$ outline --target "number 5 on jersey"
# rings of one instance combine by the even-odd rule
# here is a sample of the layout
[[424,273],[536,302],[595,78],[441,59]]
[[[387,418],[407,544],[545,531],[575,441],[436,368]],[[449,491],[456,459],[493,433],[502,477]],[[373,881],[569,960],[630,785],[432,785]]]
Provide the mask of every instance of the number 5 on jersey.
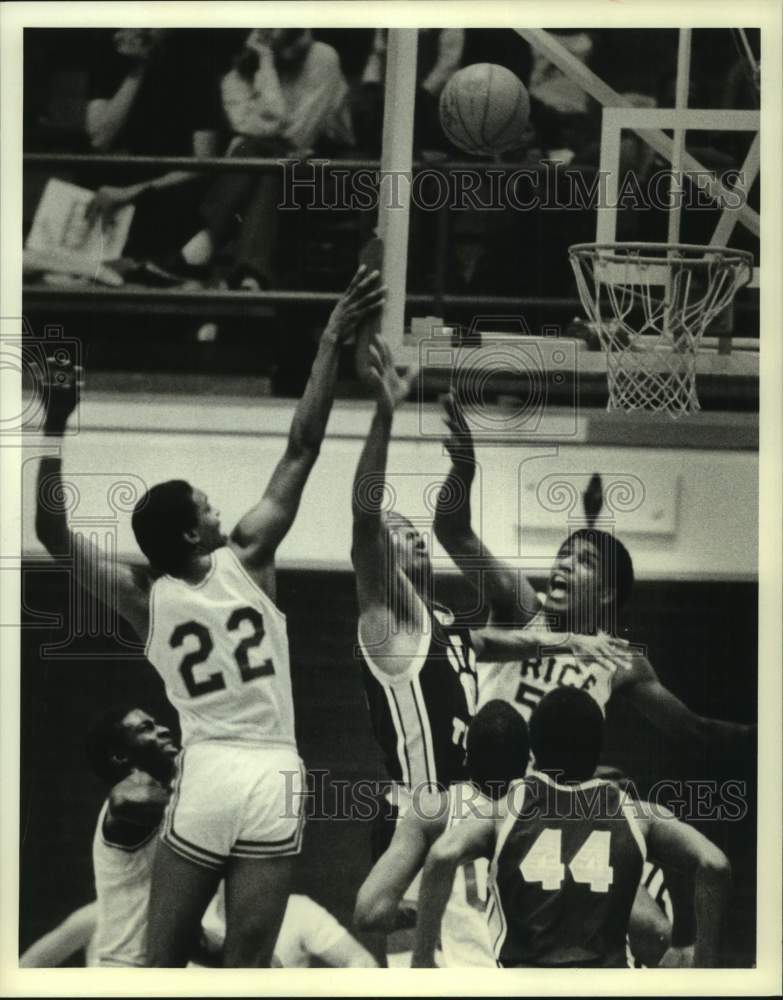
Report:
[[[562,861],[562,830],[553,828],[546,828],[540,834],[520,864],[520,871],[524,880],[530,883],[541,883],[544,891],[556,891],[560,888],[565,877],[565,866]],[[611,840],[611,832],[593,830],[567,866],[575,882],[589,885],[591,893],[607,893],[613,881],[613,867],[609,864]]]

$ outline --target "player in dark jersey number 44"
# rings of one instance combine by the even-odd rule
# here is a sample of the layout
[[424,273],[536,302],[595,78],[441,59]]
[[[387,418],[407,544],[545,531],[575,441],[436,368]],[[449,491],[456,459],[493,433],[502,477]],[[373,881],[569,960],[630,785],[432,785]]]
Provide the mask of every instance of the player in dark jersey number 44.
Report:
[[692,873],[696,930],[693,965],[713,968],[717,963],[720,928],[731,877],[728,859],[710,841],[660,807],[627,801],[616,785],[592,778],[602,746],[603,718],[599,708],[586,693],[564,687],[545,695],[530,722],[530,740],[536,766],[525,779],[513,785],[508,795],[506,814],[499,818],[469,818],[443,835],[431,848],[423,872],[413,966],[431,967],[441,919],[457,867],[477,857],[491,857],[488,920],[495,955],[501,967],[626,967],[625,940],[632,906],[646,854],[663,864]]

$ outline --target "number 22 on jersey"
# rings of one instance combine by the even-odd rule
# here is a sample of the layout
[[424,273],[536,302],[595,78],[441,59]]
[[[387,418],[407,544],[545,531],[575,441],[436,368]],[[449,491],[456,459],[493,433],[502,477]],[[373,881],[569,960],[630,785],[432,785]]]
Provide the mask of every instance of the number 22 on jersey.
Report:
[[[554,828],[545,828],[539,835],[521,862],[519,868],[524,880],[529,883],[540,883],[544,891],[558,891],[565,877],[566,867],[562,860],[562,830]],[[613,869],[610,863],[611,832],[593,830],[568,864],[568,868],[575,882],[589,885],[590,892],[607,893],[613,881]]]
[[[176,627],[171,634],[168,644],[174,649],[179,648],[190,635],[198,640],[198,647],[184,655],[179,666],[179,671],[189,695],[194,698],[227,688],[223,670],[216,670],[201,680],[197,679],[194,672],[196,667],[208,659],[214,648],[214,642],[209,629],[199,622],[189,621]],[[250,665],[251,650],[260,646],[265,636],[263,616],[257,609],[249,606],[233,610],[225,625],[229,633],[251,631],[237,642],[233,652],[242,683],[274,674],[274,667],[271,659],[264,659],[260,664]]]

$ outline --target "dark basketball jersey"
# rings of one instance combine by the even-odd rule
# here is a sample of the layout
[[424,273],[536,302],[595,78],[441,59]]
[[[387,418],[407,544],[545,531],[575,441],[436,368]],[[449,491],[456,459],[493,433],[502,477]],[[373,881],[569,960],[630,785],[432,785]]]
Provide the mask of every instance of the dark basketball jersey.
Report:
[[475,657],[468,629],[454,624],[453,615],[447,609],[436,607],[429,618],[428,634],[423,634],[419,652],[403,675],[387,676],[358,637],[366,695],[375,737],[383,753],[390,777],[410,789],[430,786],[432,790],[446,788],[450,783],[466,779],[465,755],[467,728],[475,711],[477,691]]
[[491,900],[488,915],[495,954],[501,967],[536,966],[583,966],[626,967],[626,931],[646,852],[645,842],[632,814],[633,806],[614,784],[596,779],[577,785],[560,785],[534,770],[508,794],[509,814],[501,828],[490,873]]

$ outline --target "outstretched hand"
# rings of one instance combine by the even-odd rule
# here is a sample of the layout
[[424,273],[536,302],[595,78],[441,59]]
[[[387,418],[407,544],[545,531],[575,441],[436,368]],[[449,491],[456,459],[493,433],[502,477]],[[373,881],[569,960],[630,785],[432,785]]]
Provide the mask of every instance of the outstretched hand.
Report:
[[446,414],[444,421],[449,431],[443,442],[451,458],[453,463],[466,463],[472,465],[476,462],[471,432],[464,415],[462,408],[453,391],[450,391],[444,402],[444,407]]
[[46,413],[45,426],[47,430],[63,431],[70,416],[78,404],[84,381],[83,367],[74,364],[70,359],[61,359],[49,356],[46,360],[46,372],[39,372],[46,401]]
[[367,366],[363,374],[364,381],[371,386],[376,396],[379,408],[390,416],[396,408],[408,395],[418,375],[418,370],[414,365],[398,371],[395,366],[389,345],[379,334],[374,334],[370,339],[367,352]]
[[549,633],[541,645],[558,646],[565,646],[571,649],[576,657],[585,661],[594,661],[612,665],[616,669],[630,670],[633,665],[633,659],[635,654],[628,641],[599,631],[596,635],[574,633],[567,636]]
[[360,265],[351,282],[332,311],[326,328],[327,332],[331,331],[341,343],[345,342],[373,315],[379,312],[383,307],[387,289],[380,284],[381,275],[378,270],[369,271],[365,265]]

